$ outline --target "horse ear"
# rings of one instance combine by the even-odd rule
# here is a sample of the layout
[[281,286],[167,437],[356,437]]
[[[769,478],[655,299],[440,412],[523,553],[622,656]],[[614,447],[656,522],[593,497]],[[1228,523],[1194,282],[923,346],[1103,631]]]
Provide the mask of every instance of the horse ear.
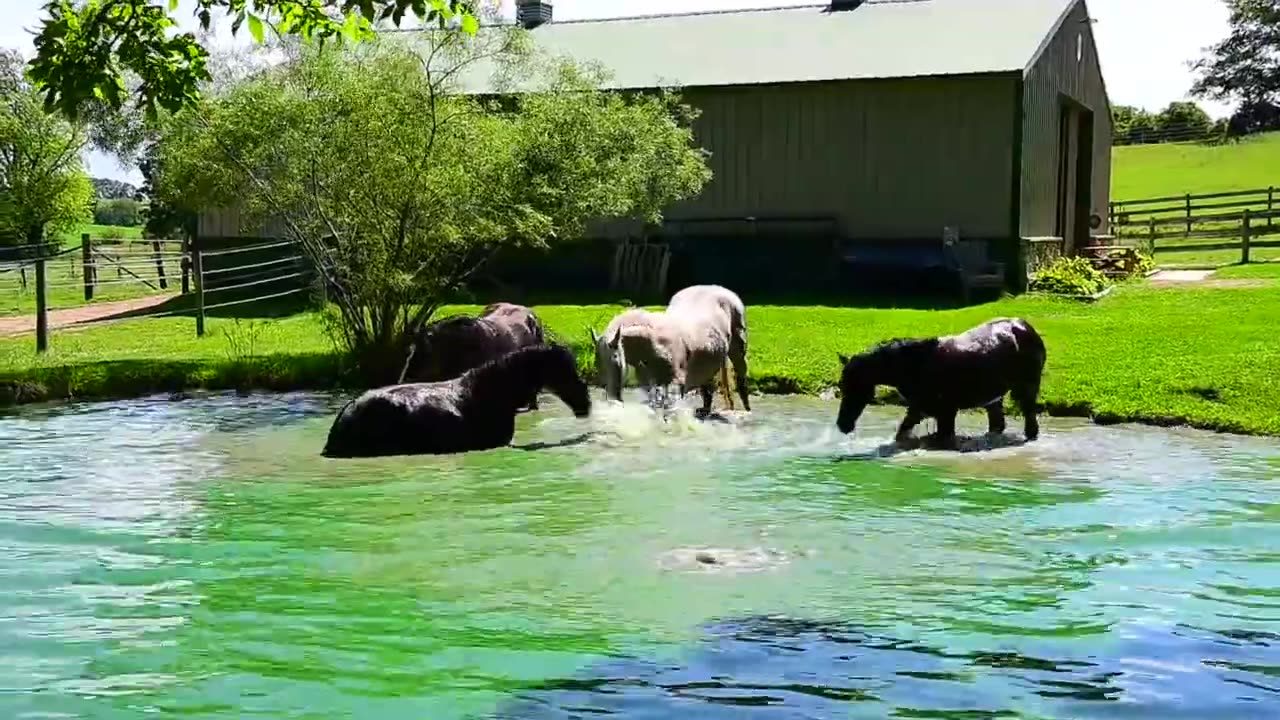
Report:
[[620,344],[622,330],[620,328],[616,330],[614,335],[612,339],[610,339],[608,343],[610,347],[616,350]]
[[851,359],[842,353],[838,353],[838,357],[841,365],[847,365]]

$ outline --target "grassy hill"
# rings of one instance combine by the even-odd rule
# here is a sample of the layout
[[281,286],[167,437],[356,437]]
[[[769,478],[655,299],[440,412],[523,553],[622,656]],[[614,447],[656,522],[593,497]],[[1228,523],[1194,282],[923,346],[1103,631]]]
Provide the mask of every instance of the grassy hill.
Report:
[[1206,193],[1280,186],[1280,131],[1247,138],[1238,143],[1215,146],[1192,143],[1114,147],[1111,197],[1115,200],[1128,200],[1191,193]]

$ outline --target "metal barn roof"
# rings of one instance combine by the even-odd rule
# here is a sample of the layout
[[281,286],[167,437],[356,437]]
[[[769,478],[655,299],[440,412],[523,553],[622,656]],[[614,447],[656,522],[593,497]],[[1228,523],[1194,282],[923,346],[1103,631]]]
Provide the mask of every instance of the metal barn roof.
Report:
[[[1024,70],[1075,0],[867,0],[856,9],[832,11],[829,4],[767,9],[708,12],[609,19],[548,22],[531,30],[538,47],[553,54],[567,54],[580,61],[599,61],[615,75],[607,87],[622,89],[672,84],[694,87],[966,74]],[[488,72],[469,73],[464,85],[470,92],[482,92]]]

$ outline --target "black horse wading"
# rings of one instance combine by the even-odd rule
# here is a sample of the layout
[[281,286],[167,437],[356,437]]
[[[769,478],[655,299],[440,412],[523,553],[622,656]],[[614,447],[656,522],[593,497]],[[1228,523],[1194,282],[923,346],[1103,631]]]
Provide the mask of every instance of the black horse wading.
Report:
[[452,379],[440,382],[400,384],[369,390],[345,405],[334,421],[322,454],[327,457],[341,458],[423,454],[441,454],[491,449],[509,444],[514,436],[516,411],[544,386],[559,397],[580,418],[590,415],[591,404],[588,387],[578,374],[574,355],[561,345],[539,345],[521,348]]
[[957,335],[918,339],[894,339],[852,357],[839,356],[843,367],[840,388],[842,397],[836,426],[843,433],[851,433],[864,409],[873,399],[877,385],[893,386],[907,403],[907,411],[895,437],[900,442],[908,441],[915,426],[926,417],[936,418],[938,429],[934,440],[943,447],[955,448],[955,418],[960,410],[981,407],[987,410],[989,432],[997,434],[1005,432],[1003,400],[1008,392],[1024,416],[1026,440],[1033,441],[1038,437],[1037,400],[1046,357],[1044,341],[1028,322],[1020,318],[997,318]]

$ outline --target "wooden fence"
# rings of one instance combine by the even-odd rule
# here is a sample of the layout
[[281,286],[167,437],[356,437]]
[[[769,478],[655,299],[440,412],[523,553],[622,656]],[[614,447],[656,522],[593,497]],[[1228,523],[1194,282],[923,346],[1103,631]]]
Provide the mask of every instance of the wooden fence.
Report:
[[[60,323],[82,326],[92,323],[149,317],[194,316],[196,335],[204,336],[206,311],[271,300],[312,290],[311,273],[292,242],[235,242],[226,247],[204,248],[200,238],[193,242],[140,240],[103,241],[83,236],[81,245],[58,250],[49,245],[32,246],[16,260],[0,262],[0,276],[6,289],[28,299],[28,278],[34,290],[34,327],[37,353],[48,350],[50,328]],[[93,301],[127,300],[158,295],[168,296],[162,301],[134,309],[114,311],[105,316],[66,320],[51,316],[55,311],[78,309]],[[181,282],[181,293],[192,297],[179,299],[172,285]]]
[[1108,207],[1112,235],[1125,244],[1140,245],[1154,254],[1199,252],[1203,253],[1239,250],[1241,262],[1249,262],[1251,249],[1280,247],[1280,199],[1275,186],[1262,189],[1206,194],[1190,194],[1138,200],[1113,201]]

